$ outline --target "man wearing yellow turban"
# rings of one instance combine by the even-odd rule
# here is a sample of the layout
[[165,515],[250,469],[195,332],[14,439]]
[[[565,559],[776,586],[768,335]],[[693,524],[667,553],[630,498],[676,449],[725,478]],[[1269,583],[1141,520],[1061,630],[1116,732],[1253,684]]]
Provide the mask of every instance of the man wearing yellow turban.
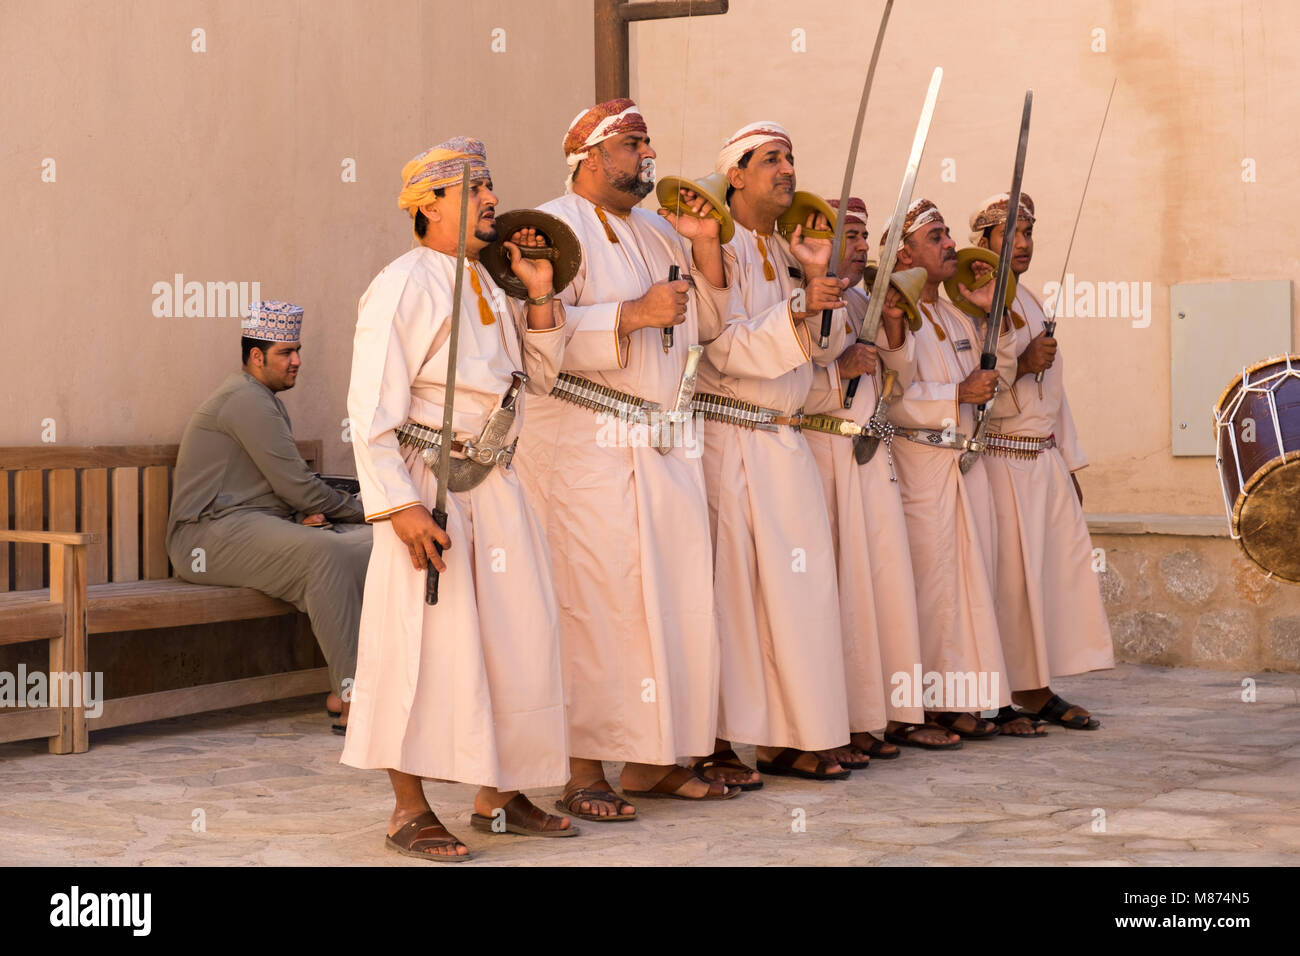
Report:
[[[430,518],[437,491],[434,467],[446,396],[450,322],[459,323],[451,455],[460,457],[468,439],[481,451],[489,433],[484,426],[517,385],[516,371],[526,371],[529,391],[551,388],[564,350],[564,309],[554,297],[551,262],[521,257],[518,245],[544,245],[531,229],[520,229],[504,246],[530,300],[524,306],[504,297],[477,256],[496,237],[494,196],[482,142],[458,137],[425,152],[406,165],[398,204],[412,215],[417,245],[381,270],[361,299],[355,336],[348,408],[366,518],[375,529],[361,618],[356,681],[343,763],[387,771],[396,796],[385,845],[403,854],[446,863],[467,859],[468,849],[445,829],[426,801],[421,777],[477,784],[472,825],[486,832],[552,837],[577,835],[569,820],[538,810],[520,790],[562,785],[568,777],[565,713],[561,676],[558,618],[545,539],[510,464],[524,418],[524,395],[517,395],[517,415],[483,475],[466,487],[450,486],[445,533]],[[461,174],[466,162],[470,168],[462,305],[458,315],[451,315],[460,231]],[[425,605],[426,567],[431,563],[441,572],[439,604]]]

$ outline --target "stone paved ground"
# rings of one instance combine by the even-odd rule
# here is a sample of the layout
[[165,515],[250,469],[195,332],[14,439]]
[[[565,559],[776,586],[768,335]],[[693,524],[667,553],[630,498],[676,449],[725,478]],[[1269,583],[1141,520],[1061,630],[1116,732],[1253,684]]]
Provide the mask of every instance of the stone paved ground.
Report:
[[[1054,729],[1045,741],[993,739],[950,754],[906,750],[902,759],[879,763],[841,783],[820,783],[771,778],[764,789],[725,803],[642,802],[640,821],[618,825],[586,824],[576,840],[542,840],[480,834],[467,826],[472,787],[428,783],[433,807],[471,849],[477,864],[835,864],[1295,865],[1300,862],[1300,674],[1256,674],[1258,701],[1242,703],[1240,676],[1224,672],[1122,665],[1113,671],[1060,680],[1057,691],[1092,708],[1106,726],[1093,734]],[[0,745],[0,864],[233,865],[424,865],[384,850],[382,839],[391,799],[385,776],[338,765],[341,738],[331,735],[318,699],[306,698],[96,733],[88,754],[56,757],[36,743]],[[192,830],[195,809],[205,811],[206,833]],[[1093,832],[1097,809],[1105,811],[1105,833]],[[798,810],[807,823],[805,832],[791,831]],[[536,795],[549,808],[554,791]]]

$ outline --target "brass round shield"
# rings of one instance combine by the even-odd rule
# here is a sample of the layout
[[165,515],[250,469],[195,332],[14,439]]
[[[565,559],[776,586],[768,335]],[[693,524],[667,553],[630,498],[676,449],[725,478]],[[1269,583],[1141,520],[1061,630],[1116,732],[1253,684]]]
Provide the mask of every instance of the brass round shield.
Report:
[[[777,230],[788,241],[792,237],[796,226],[804,226],[802,234],[805,238],[832,239],[836,220],[836,213],[821,196],[811,192],[795,191],[791,205],[777,220]],[[806,227],[807,217],[813,213],[818,213],[826,217],[828,230],[810,229]]]
[[679,177],[664,177],[656,186],[656,195],[661,207],[676,215],[694,215],[690,209],[680,201],[680,191],[684,189],[691,190],[708,201],[712,208],[709,217],[719,221],[719,239],[724,245],[734,237],[734,223],[726,201],[727,179],[716,171],[694,181]]
[[[990,250],[979,247],[967,247],[957,251],[958,266],[956,274],[952,278],[945,280],[944,287],[952,304],[973,318],[982,319],[986,317],[986,311],[973,304],[961,294],[958,288],[958,282],[975,291],[994,280],[999,260],[998,254]],[[1016,295],[1017,283],[1014,273],[1009,272],[1004,306],[1011,308]],[[974,261],[988,263],[993,270],[977,281],[971,266]]]
[[567,287],[577,275],[582,259],[580,243],[571,228],[560,219],[536,209],[518,209],[499,214],[494,219],[499,238],[480,251],[480,260],[499,287],[514,299],[525,299],[529,297],[523,282],[516,277],[510,267],[504,244],[519,229],[532,227],[547,241],[547,247],[528,248],[520,247],[525,258],[548,258],[553,266],[553,287],[557,294]]

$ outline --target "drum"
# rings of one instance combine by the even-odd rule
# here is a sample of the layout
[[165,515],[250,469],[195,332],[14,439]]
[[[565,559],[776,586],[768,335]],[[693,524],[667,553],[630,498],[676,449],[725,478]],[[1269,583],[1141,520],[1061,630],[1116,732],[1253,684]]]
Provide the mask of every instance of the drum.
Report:
[[1269,576],[1292,583],[1300,582],[1300,355],[1282,355],[1243,369],[1222,394],[1215,407],[1216,460],[1233,539],[1237,540],[1247,557]]

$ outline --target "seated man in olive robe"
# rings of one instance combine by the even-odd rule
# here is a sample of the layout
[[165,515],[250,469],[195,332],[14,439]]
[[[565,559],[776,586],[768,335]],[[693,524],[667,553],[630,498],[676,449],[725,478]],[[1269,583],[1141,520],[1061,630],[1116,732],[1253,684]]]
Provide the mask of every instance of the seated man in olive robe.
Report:
[[194,583],[252,588],[290,603],[308,615],[329,668],[332,690],[326,709],[343,720],[333,729],[343,734],[355,667],[362,595],[373,535],[357,498],[328,484],[311,471],[297,450],[287,412],[277,393],[293,387],[300,367],[302,308],[286,302],[256,302],[243,324],[242,370],[231,373],[190,419],[179,447],[167,533],[167,552],[178,576]]

